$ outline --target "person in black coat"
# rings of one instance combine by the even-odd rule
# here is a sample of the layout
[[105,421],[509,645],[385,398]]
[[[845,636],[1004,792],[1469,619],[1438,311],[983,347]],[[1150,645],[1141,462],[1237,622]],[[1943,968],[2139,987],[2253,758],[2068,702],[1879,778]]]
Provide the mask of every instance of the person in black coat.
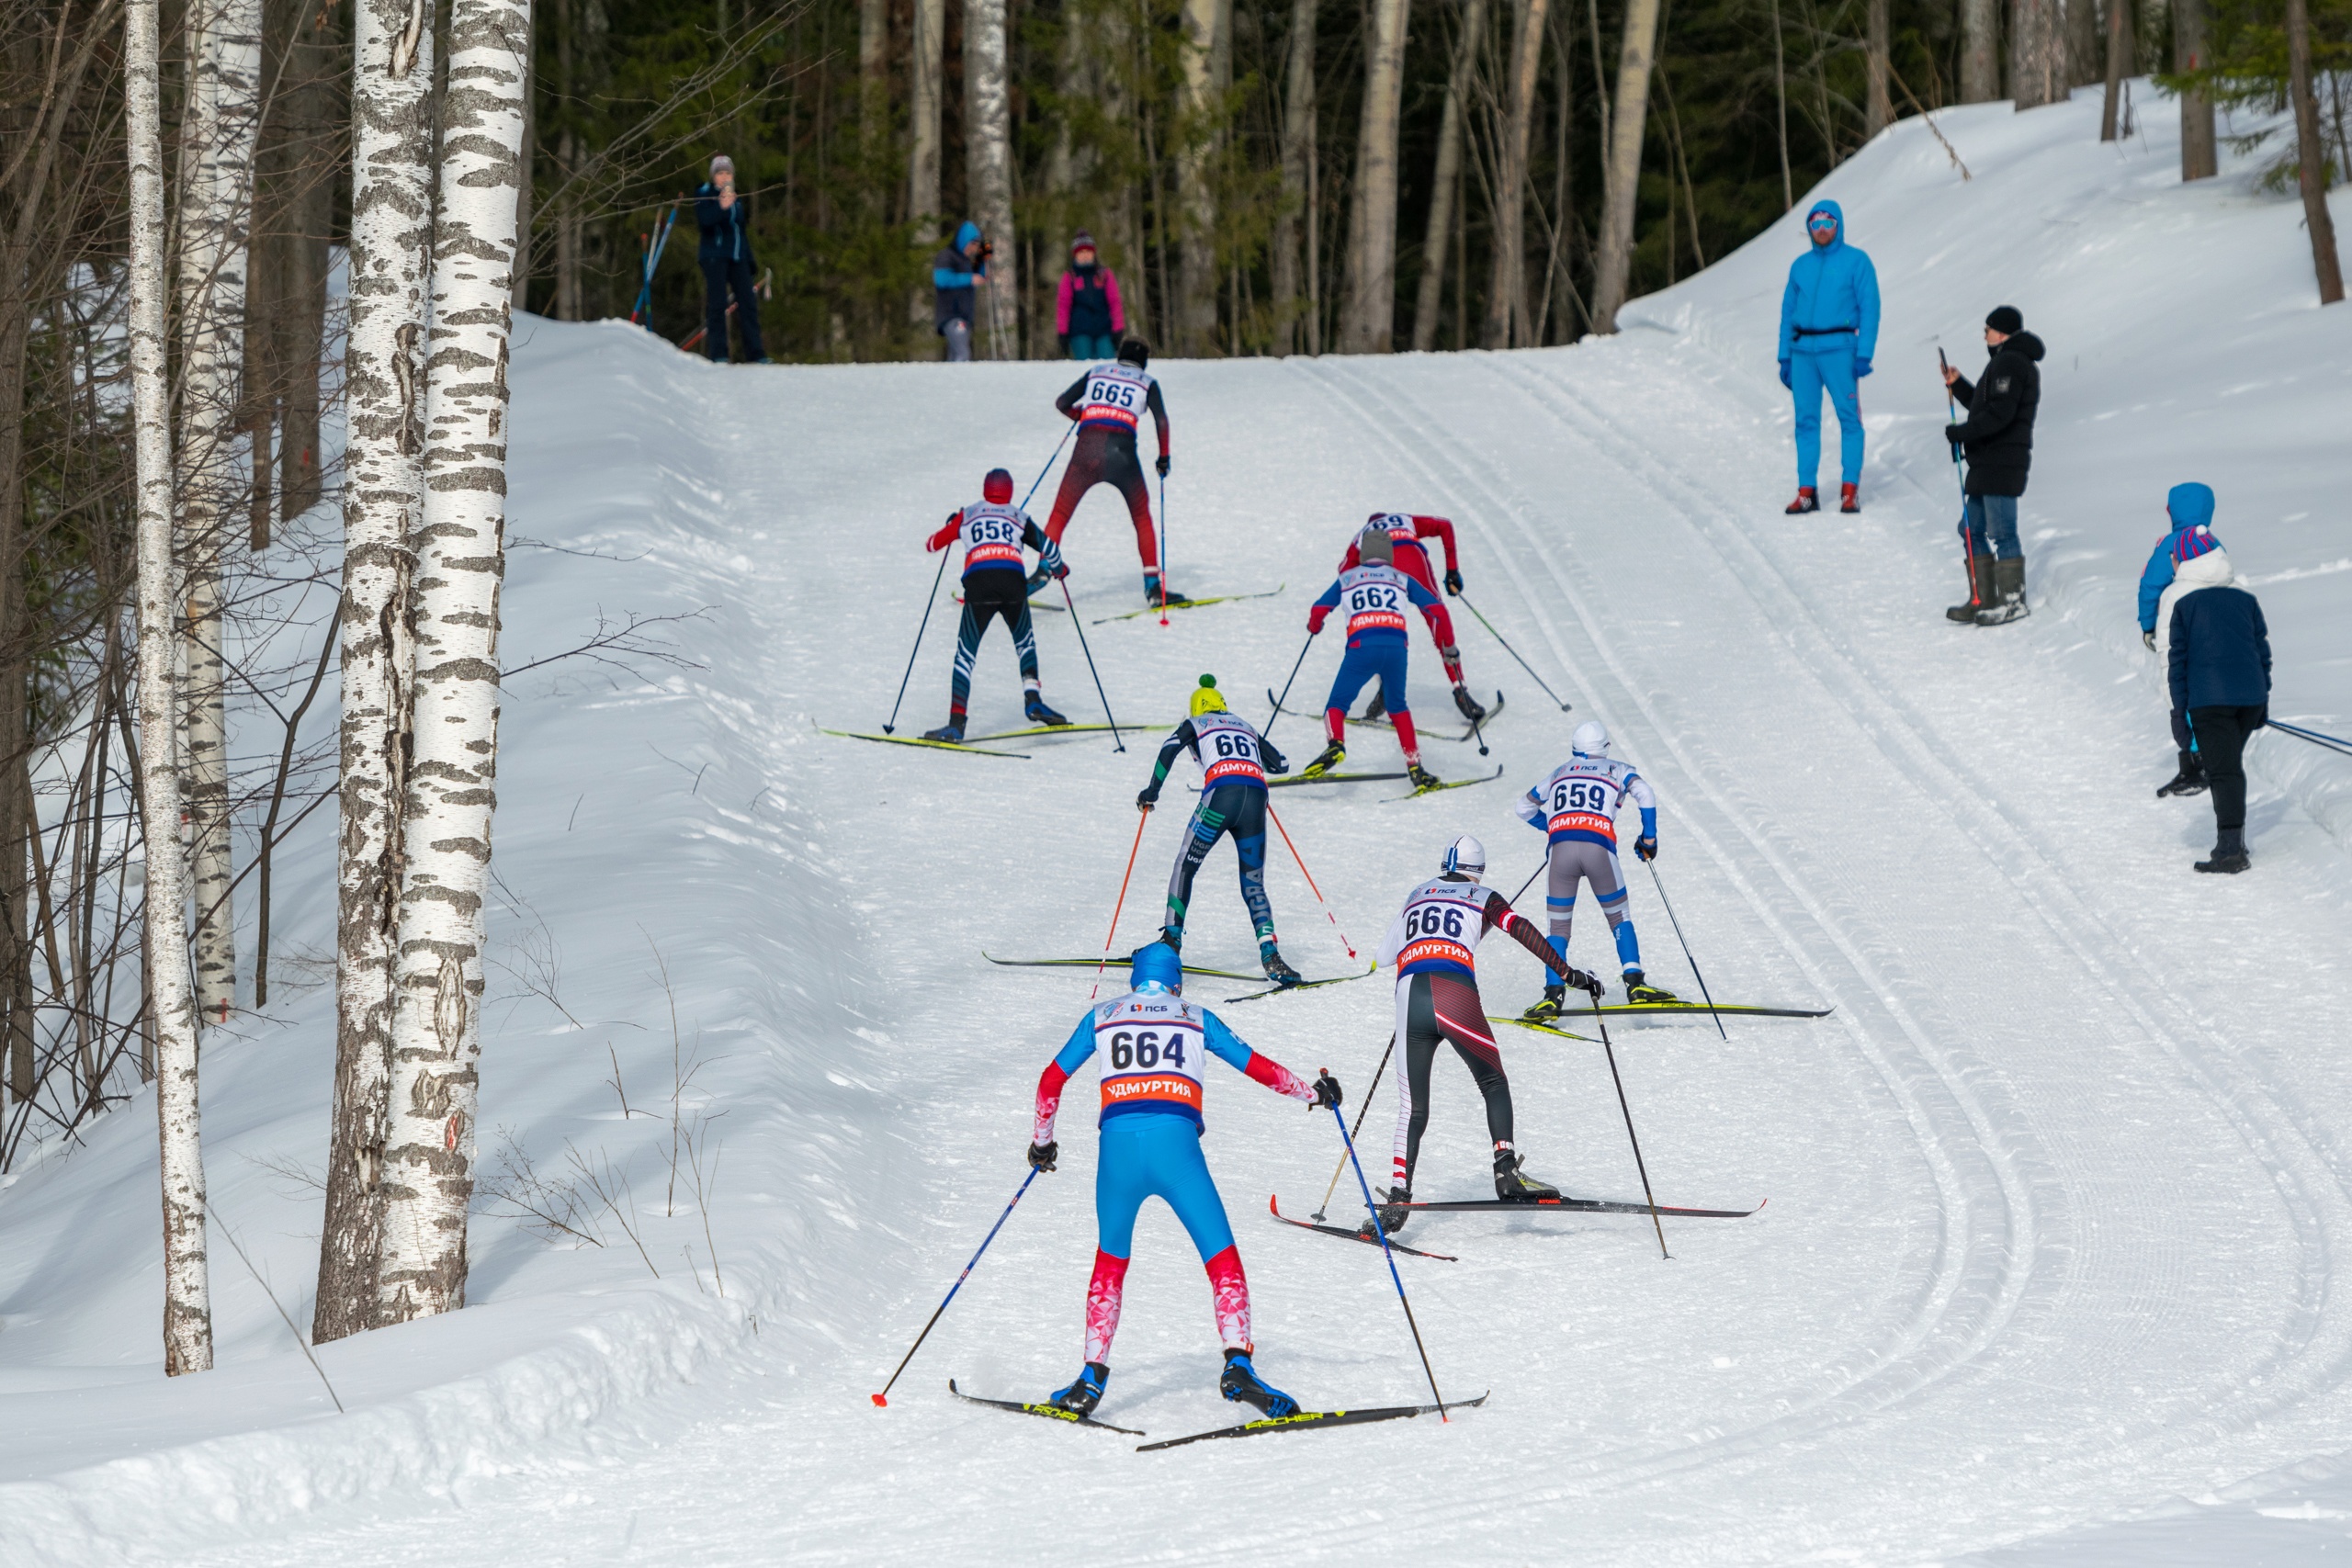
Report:
[[2226,581],[2182,594],[2172,606],[2168,636],[2168,682],[2173,707],[2186,711],[2207,774],[2215,817],[2218,840],[2211,857],[2195,863],[2199,872],[2235,874],[2251,865],[2244,842],[2246,787],[2242,751],[2252,734],[2266,725],[2272,659],[2260,604],[2253,594]]
[[2024,329],[2020,311],[2005,304],[1988,313],[1984,336],[1992,355],[1982,378],[1974,383],[1947,365],[1943,375],[1951,396],[1969,412],[1966,421],[1947,426],[1946,439],[1964,450],[1967,465],[1962,532],[1967,543],[1971,580],[1971,599],[1946,611],[1950,620],[1986,626],[2003,624],[2027,615],[2024,562],[2017,531],[2018,500],[2025,491],[2031,459],[2032,432],[2039,403],[2038,363],[2046,352],[2042,341]]
[[730,157],[721,153],[711,160],[709,179],[696,191],[696,214],[700,233],[698,258],[707,284],[704,350],[709,360],[722,362],[729,358],[728,297],[731,288],[742,338],[743,358],[754,362],[767,362],[761,332],[748,200],[734,190],[734,166]]

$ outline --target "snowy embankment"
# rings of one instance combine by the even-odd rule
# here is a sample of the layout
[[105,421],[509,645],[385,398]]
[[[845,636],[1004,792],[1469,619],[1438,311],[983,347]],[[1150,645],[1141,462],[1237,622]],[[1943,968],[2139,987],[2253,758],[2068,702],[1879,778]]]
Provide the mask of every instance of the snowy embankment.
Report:
[[[506,600],[510,669],[573,645],[598,615],[705,613],[664,629],[696,669],[552,664],[509,686],[498,838],[500,961],[482,1060],[485,1174],[516,1178],[505,1134],[598,1244],[538,1235],[486,1201],[467,1312],[324,1348],[341,1416],[230,1247],[212,1247],[222,1369],[167,1383],[157,1375],[152,1120],[137,1101],[0,1196],[0,1561],[294,1563],[409,1554],[422,1528],[445,1563],[1031,1559],[1088,1529],[1133,1557],[1329,1556],[1666,1563],[1954,1559],[2195,1561],[2329,1523],[2352,1406],[2352,1067],[2334,1046],[2352,1003],[2351,767],[2275,735],[2254,747],[2253,874],[2218,884],[2186,869],[2211,830],[2204,802],[2154,802],[2167,742],[2131,596],[2171,482],[2211,482],[2222,537],[2266,602],[2280,661],[2275,712],[2339,734],[2352,716],[2352,546],[2341,519],[2352,313],[2315,310],[2293,201],[2252,193],[2248,170],[2183,191],[2160,105],[2144,141],[2102,150],[2088,102],[2016,118],[1997,105],[1939,117],[1975,179],[1907,121],[1829,181],[1886,293],[1863,515],[1785,520],[1787,401],[1771,378],[1771,316],[1797,220],[1632,312],[1618,341],[1540,354],[1162,366],[1178,430],[1170,533],[1178,587],[1281,597],[1086,627],[1115,712],[1158,727],[1204,670],[1239,697],[1283,678],[1351,523],[1377,506],[1454,515],[1476,604],[1660,789],[1665,881],[1717,996],[1836,1006],[1823,1022],[1623,1026],[1617,1049],[1661,1201],[1771,1204],[1736,1225],[1670,1225],[1671,1266],[1636,1223],[1448,1217],[1416,1224],[1463,1260],[1406,1273],[1446,1392],[1496,1391],[1474,1416],[1161,1455],[947,1404],[943,1382],[1034,1397],[1071,1372],[1092,1227],[1083,1096],[1063,1118],[1063,1170],[1039,1180],[883,1412],[865,1403],[1019,1181],[1031,1085],[1089,995],[1086,981],[980,961],[1097,951],[1131,841],[1148,745],[1072,737],[1001,761],[826,738],[887,714],[933,565],[915,542],[1000,462],[1028,478],[1052,444],[1062,366],[713,370],[616,324],[517,332],[514,535]],[[1420,1375],[1378,1258],[1260,1220],[1267,1194],[1312,1207],[1337,1156],[1329,1126],[1230,1075],[1211,1081],[1207,1146],[1250,1270],[1263,1369],[1317,1404],[1410,1400]],[[216,1210],[306,1323],[332,1041],[323,985],[207,1045],[208,1159]],[[1559,759],[1567,724],[1466,616],[1471,679],[1510,698],[1489,739],[1510,782],[1404,804],[1375,785],[1277,803],[1350,941],[1364,950],[1452,833],[1484,836],[1508,891],[1538,858],[1510,797]],[[1997,632],[1942,621],[1960,583],[1934,344],[1973,368],[1984,309],[2009,301],[2050,344],[2037,467],[2023,514],[2037,613]],[[1204,1292],[1182,1232],[1156,1207],[1143,1219],[1106,1416],[1164,1435],[1222,1423]],[[1505,1038],[1531,1166],[1573,1191],[1625,1197],[1635,1185],[1605,1066],[1582,1044]],[[1383,979],[1227,1010],[1243,1036],[1296,1069],[1329,1065],[1362,1101],[1391,1020]],[[1091,623],[1137,602],[1126,525],[1098,493],[1069,536],[1079,612]],[[1476,1095],[1442,1064],[1422,1187],[1475,1196],[1487,1168]],[[332,953],[324,826],[281,859],[281,941]],[[1278,848],[1268,878],[1288,954],[1310,974],[1342,973],[1344,946]],[[1249,936],[1222,849],[1202,877],[1188,955],[1246,965]],[[1100,717],[1069,615],[1038,617],[1047,694],[1077,718]],[[1148,934],[1181,814],[1147,823],[1117,945]],[[951,624],[934,615],[900,726],[942,716]],[[1653,977],[1692,988],[1646,875],[1633,898]],[[1017,722],[1002,634],[981,655],[975,724]],[[1532,967],[1503,948],[1485,984],[1497,1012],[1531,998]],[[696,1200],[673,1131],[725,1153]],[[1317,697],[1337,657],[1325,637],[1298,679]],[[1482,766],[1468,746],[1429,743],[1442,774]],[[1417,705],[1444,708],[1417,633]],[[1364,1140],[1385,1152],[1392,1096],[1381,1087]],[[1607,961],[1589,911],[1573,955]]]

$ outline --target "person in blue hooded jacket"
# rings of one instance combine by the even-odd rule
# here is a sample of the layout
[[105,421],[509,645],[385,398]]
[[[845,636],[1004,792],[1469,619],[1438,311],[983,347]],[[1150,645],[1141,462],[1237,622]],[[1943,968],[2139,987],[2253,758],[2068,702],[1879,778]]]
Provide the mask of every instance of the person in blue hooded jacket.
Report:
[[[2227,582],[2233,575],[2224,547],[2211,527],[2216,508],[2216,495],[2209,486],[2192,481],[2173,486],[2166,498],[2168,530],[2154,549],[2140,577],[2137,600],[2138,620],[2144,645],[2168,663],[2171,610],[2180,596],[2217,582]],[[2170,729],[2178,755],[2178,773],[2156,790],[2159,797],[2203,794],[2209,784],[2205,764],[2185,708],[2175,704],[2170,712]]]
[[970,361],[978,286],[987,281],[990,248],[978,225],[967,220],[959,225],[952,242],[933,257],[933,277],[935,292],[934,330],[946,340],[948,359],[952,362]]
[[1840,425],[1841,512],[1859,513],[1859,484],[1864,455],[1864,433],[1859,403],[1858,380],[1871,373],[1881,304],[1874,268],[1866,254],[1846,243],[1839,204],[1825,198],[1813,204],[1805,220],[1811,249],[1792,262],[1781,302],[1778,351],[1780,377],[1794,396],[1799,494],[1785,511],[1791,514],[1817,511],[1822,392],[1826,389]]
[[761,330],[757,277],[747,198],[734,188],[735,168],[730,157],[721,153],[711,160],[709,178],[696,192],[696,216],[699,231],[698,262],[707,282],[704,353],[714,363],[729,359],[729,294],[732,291],[745,361],[767,363]]

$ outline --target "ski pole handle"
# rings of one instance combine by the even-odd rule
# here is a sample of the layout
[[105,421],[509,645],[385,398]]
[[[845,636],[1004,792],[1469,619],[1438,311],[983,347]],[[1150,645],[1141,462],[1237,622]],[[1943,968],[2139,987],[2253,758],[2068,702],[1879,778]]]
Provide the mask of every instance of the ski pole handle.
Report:
[[1034,1166],[1025,1179],[928,1322],[882,1390],[869,1397],[876,1407],[887,1407],[887,1395],[969,1276],[990,1244],[1040,1171]]

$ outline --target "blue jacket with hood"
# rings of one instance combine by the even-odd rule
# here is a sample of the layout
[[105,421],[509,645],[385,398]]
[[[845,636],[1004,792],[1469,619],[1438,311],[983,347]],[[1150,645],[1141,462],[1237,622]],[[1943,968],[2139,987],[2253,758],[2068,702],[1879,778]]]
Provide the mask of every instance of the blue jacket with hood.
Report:
[[987,276],[987,263],[984,258],[976,264],[965,254],[965,247],[983,235],[978,225],[967,220],[959,225],[951,243],[933,258],[935,293],[934,331],[943,332],[949,321],[960,320],[968,325],[976,321],[976,278]]
[[1872,359],[1880,318],[1880,299],[1874,267],[1866,254],[1848,243],[1841,209],[1833,199],[1815,201],[1806,214],[1826,213],[1838,220],[1838,234],[1826,246],[1812,245],[1792,263],[1781,305],[1777,358],[1786,361],[1800,348],[1815,351],[1850,348],[1857,360]]
[[2143,570],[2138,588],[2138,620],[2143,632],[2154,632],[2163,593],[2172,583],[2182,562],[2220,546],[2210,531],[2216,503],[2214,493],[2207,485],[2192,482],[2174,486],[2168,494],[2166,508],[2172,528],[2156,546]]

